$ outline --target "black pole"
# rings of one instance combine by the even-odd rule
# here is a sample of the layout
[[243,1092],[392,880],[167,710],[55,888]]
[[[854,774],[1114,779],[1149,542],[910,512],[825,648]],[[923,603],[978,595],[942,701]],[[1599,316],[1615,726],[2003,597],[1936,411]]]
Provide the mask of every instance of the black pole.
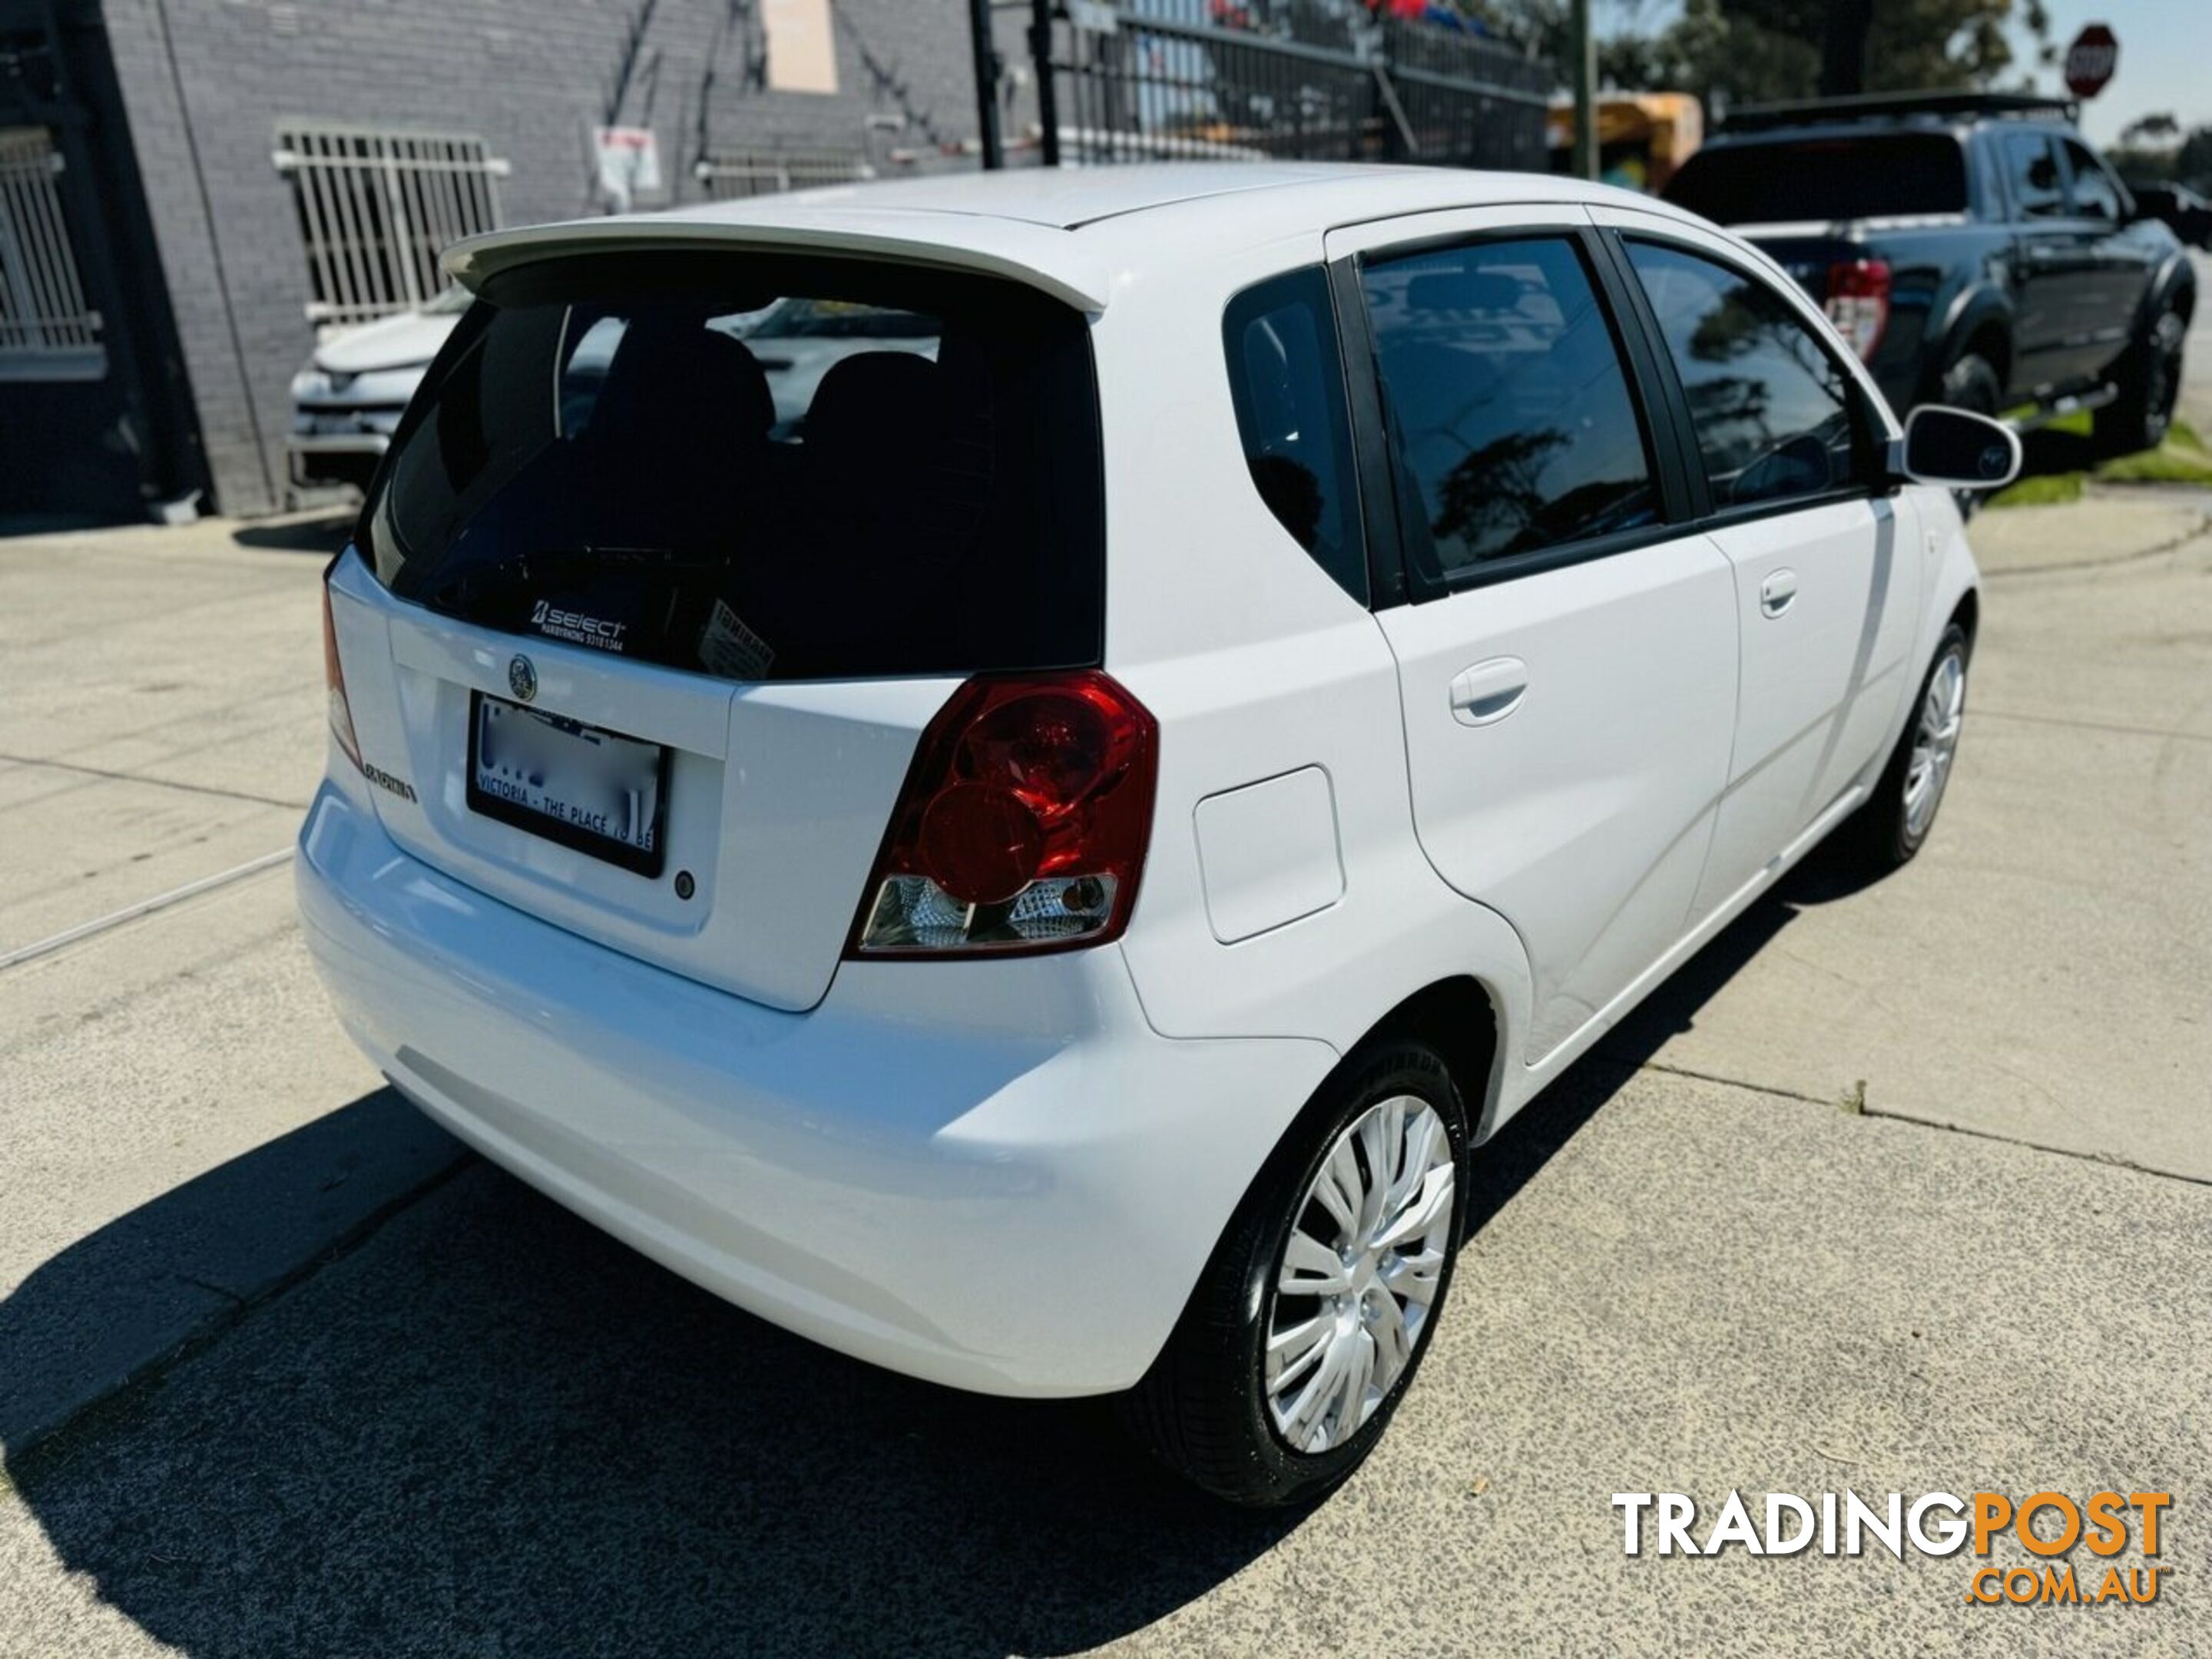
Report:
[[1000,61],[993,36],[991,0],[969,0],[980,124],[979,132],[983,167],[988,170],[1003,169],[1005,159],[999,102]]
[[1033,0],[1033,19],[1029,38],[1036,82],[1042,163],[1048,167],[1058,167],[1061,161],[1057,100],[1056,70],[1053,57],[1053,0]]

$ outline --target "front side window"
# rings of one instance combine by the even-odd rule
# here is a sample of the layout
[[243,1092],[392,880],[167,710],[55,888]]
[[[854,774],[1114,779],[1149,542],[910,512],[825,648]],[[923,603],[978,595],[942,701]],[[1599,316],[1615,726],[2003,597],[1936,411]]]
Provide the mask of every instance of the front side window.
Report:
[[1866,451],[1856,421],[1850,380],[1837,359],[1787,300],[1758,277],[1678,247],[1631,239],[1626,246],[1632,266],[1652,306],[1687,399],[1714,507],[1718,510],[1818,496],[1850,487],[1864,475],[1860,459]]
[[1325,273],[1316,266],[1273,278],[1238,295],[1226,310],[1224,330],[1233,400],[1249,472],[1260,495],[1284,527],[1347,592],[1365,604],[1368,592],[1340,362]]
[[2073,176],[2073,199],[2075,211],[2080,216],[2117,224],[2123,216],[2118,192],[2109,174],[2086,146],[2070,140],[2064,144]]
[[2046,135],[2031,131],[2004,134],[2002,151],[2010,189],[2022,218],[2067,217],[2069,210],[2055,150]]
[[1575,243],[1564,237],[1490,240],[1370,261],[1362,269],[1409,558],[1430,576],[1443,578],[1506,558],[1655,522],[1660,504],[1648,451],[1616,340]]

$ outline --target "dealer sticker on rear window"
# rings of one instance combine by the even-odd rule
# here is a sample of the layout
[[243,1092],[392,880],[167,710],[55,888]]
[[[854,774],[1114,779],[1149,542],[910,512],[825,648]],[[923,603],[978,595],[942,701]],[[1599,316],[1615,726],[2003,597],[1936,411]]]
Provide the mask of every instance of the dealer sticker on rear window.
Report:
[[550,605],[546,600],[538,599],[533,606],[530,619],[532,625],[544,636],[618,653],[625,652],[626,623]]
[[734,679],[754,680],[764,678],[775,654],[768,642],[749,627],[726,603],[718,599],[700,642],[699,655],[702,663],[716,676]]

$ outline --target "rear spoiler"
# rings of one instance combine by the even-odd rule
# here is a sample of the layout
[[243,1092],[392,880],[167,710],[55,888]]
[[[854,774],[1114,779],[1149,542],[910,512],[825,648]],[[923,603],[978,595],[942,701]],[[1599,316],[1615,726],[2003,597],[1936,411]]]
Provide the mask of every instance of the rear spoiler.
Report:
[[717,248],[828,253],[983,274],[1017,281],[1093,315],[1104,312],[1111,284],[1106,271],[1090,258],[1073,233],[1012,218],[900,209],[793,204],[762,209],[748,204],[735,214],[725,209],[580,220],[482,234],[454,244],[441,257],[444,272],[474,293],[499,271],[573,254],[622,251],[700,251]]

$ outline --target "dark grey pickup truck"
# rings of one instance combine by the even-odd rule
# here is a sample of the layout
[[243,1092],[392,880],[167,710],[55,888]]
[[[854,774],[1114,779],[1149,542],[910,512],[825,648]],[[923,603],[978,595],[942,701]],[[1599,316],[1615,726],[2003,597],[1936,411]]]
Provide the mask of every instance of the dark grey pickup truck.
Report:
[[1666,198],[1745,235],[1783,264],[1823,306],[1869,366],[1899,414],[1929,401],[2016,416],[2024,426],[2080,409],[2094,409],[2098,446],[2112,453],[2154,446],[2164,437],[2179,382],[2183,343],[2197,296],[2195,273],[2172,231],[2144,212],[2072,125],[2073,106],[2032,96],[1911,94],[1738,110],[1668,183]]

